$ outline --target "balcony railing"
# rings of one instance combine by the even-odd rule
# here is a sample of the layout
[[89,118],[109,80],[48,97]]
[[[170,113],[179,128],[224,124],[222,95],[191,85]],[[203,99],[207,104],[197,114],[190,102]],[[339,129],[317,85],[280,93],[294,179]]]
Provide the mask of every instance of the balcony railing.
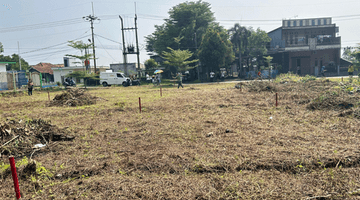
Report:
[[[341,37],[324,37],[322,38],[317,38],[316,43],[316,45],[328,45],[341,44]],[[286,41],[285,46],[286,47],[298,47],[307,46],[310,44],[304,39],[298,39],[298,41],[297,42],[293,41],[292,44],[290,41]]]
[[319,39],[318,37],[317,44],[318,45],[327,45],[340,44],[341,42],[341,38],[339,37],[330,37],[328,38],[323,38]]

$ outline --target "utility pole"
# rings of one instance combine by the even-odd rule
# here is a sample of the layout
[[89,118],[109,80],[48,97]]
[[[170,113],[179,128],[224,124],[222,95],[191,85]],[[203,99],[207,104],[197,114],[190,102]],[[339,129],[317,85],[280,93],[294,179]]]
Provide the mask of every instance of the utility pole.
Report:
[[19,46],[19,41],[17,42],[18,44],[18,52],[19,60],[19,64],[20,70],[22,70],[21,63],[20,51]]
[[94,32],[93,21],[95,20],[99,20],[98,17],[95,17],[94,14],[93,1],[92,4],[92,15],[86,16],[82,18],[84,19],[91,22],[92,39],[93,54],[94,58],[93,57],[94,61],[94,68],[96,74],[96,60],[95,51],[94,36]]
[[[123,24],[123,20],[121,16],[119,14],[119,17],[121,21],[122,39],[123,43],[123,49],[124,65],[125,75],[127,72],[127,54],[137,54],[137,65],[138,63],[137,69],[138,73],[138,77],[141,78],[140,63],[140,58],[139,56],[140,54],[138,42],[137,25],[137,16],[135,13],[135,26],[136,27],[124,28]],[[136,51],[135,51],[133,46],[128,46],[126,49],[125,41],[124,37],[125,39],[124,31],[132,31],[130,30],[135,30],[136,44]]]
[[119,17],[121,21],[122,38],[123,44],[123,54],[124,70],[125,74],[128,75],[127,64],[127,59],[126,52],[124,32],[123,21],[122,17],[119,14]]
[[137,25],[137,16],[135,13],[135,29],[136,41],[137,53],[136,51],[137,56],[138,68],[138,76],[139,80],[141,79],[140,64],[140,60],[139,53],[140,55],[138,41]]

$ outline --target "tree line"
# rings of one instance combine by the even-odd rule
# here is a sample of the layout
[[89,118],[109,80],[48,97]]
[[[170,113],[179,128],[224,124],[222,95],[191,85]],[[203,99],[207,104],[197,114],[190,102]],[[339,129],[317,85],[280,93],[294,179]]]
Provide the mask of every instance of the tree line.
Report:
[[[235,63],[239,71],[243,70],[243,66],[247,66],[244,70],[249,71],[250,67],[254,65],[264,65],[264,56],[267,52],[266,45],[271,41],[266,32],[258,28],[256,30],[251,27],[242,26],[238,23],[228,30],[221,26],[215,20],[214,14],[211,10],[211,4],[201,1],[194,2],[184,2],[173,7],[168,11],[169,17],[162,25],[155,25],[155,31],[151,34],[145,37],[146,41],[146,50],[160,57],[162,61],[161,66],[172,73],[187,70],[198,66],[202,72],[207,74],[211,71],[218,71],[222,68],[226,68]],[[145,63],[147,70],[159,66],[153,59],[149,59]]]
[[[16,70],[14,71],[20,70],[19,57],[19,55],[17,54],[13,54],[10,56],[6,56],[2,55],[2,54],[4,50],[2,43],[0,41],[0,62],[17,62],[14,64],[9,64],[7,65],[6,70]],[[21,59],[21,66],[22,70],[26,70],[30,68],[29,64],[22,58]]]

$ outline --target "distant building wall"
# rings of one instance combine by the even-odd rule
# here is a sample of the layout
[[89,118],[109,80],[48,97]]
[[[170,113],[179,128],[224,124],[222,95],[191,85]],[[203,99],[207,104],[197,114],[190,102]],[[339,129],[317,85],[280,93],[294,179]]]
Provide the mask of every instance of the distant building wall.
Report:
[[[126,74],[127,75],[136,74],[137,72],[137,63],[127,63],[127,71],[125,68],[125,64],[121,63],[117,63],[119,64],[110,64],[110,70],[111,68],[114,72],[118,72],[120,71]],[[146,69],[145,68],[144,64],[140,63],[140,69],[142,70]],[[143,73],[142,74],[143,76]]]
[[269,33],[268,34],[268,35],[271,39],[270,45],[270,49],[283,48],[285,48],[285,40],[282,39],[282,29],[280,28],[278,29],[277,29]]
[[300,69],[300,74],[303,75],[308,74],[315,75],[319,75],[319,72],[321,68],[321,66],[326,66],[326,70],[329,72],[337,72],[337,66],[341,65],[340,64],[340,49],[325,49],[327,50],[313,51],[307,51],[289,52],[289,71],[291,71],[295,73],[297,73],[297,67],[299,64],[301,71]]
[[7,72],[0,72],[0,90],[7,90],[8,86],[7,85]]
[[8,64],[2,63],[0,63],[0,72],[6,72],[6,65]]

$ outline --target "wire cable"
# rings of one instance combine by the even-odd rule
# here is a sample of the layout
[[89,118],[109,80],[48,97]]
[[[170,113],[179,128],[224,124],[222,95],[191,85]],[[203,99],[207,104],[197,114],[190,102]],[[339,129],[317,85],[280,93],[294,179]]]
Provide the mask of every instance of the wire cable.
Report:
[[[21,55],[24,54],[30,53],[43,50],[58,46],[66,44],[68,44],[68,42],[65,42],[58,44],[47,47],[42,48],[26,52],[22,52]],[[72,40],[76,40],[84,38],[89,36],[91,35],[85,35],[87,36],[83,36]]]
[[[109,56],[115,61],[118,61],[112,57],[105,48],[104,49]],[[95,35],[98,41],[103,48],[103,46],[101,42],[96,35]]]
[[95,35],[102,38],[113,42],[118,44],[122,45],[122,43],[116,41],[105,37],[97,34],[93,34]]
[[46,35],[43,35],[32,37],[23,38],[11,40],[6,40],[9,41],[19,41],[27,39],[38,38],[40,38],[41,36],[41,38],[50,36],[59,35],[61,34],[74,32],[87,30],[90,31],[90,29],[88,28],[82,28],[84,29],[79,29],[70,31],[55,33],[50,34]]
[[52,22],[35,24],[21,26],[2,28],[0,28],[0,33],[14,32],[18,31],[31,30],[47,28],[51,28],[53,27],[70,25],[82,23],[83,21],[82,19],[78,18],[73,18],[75,19],[71,19],[56,21]]

